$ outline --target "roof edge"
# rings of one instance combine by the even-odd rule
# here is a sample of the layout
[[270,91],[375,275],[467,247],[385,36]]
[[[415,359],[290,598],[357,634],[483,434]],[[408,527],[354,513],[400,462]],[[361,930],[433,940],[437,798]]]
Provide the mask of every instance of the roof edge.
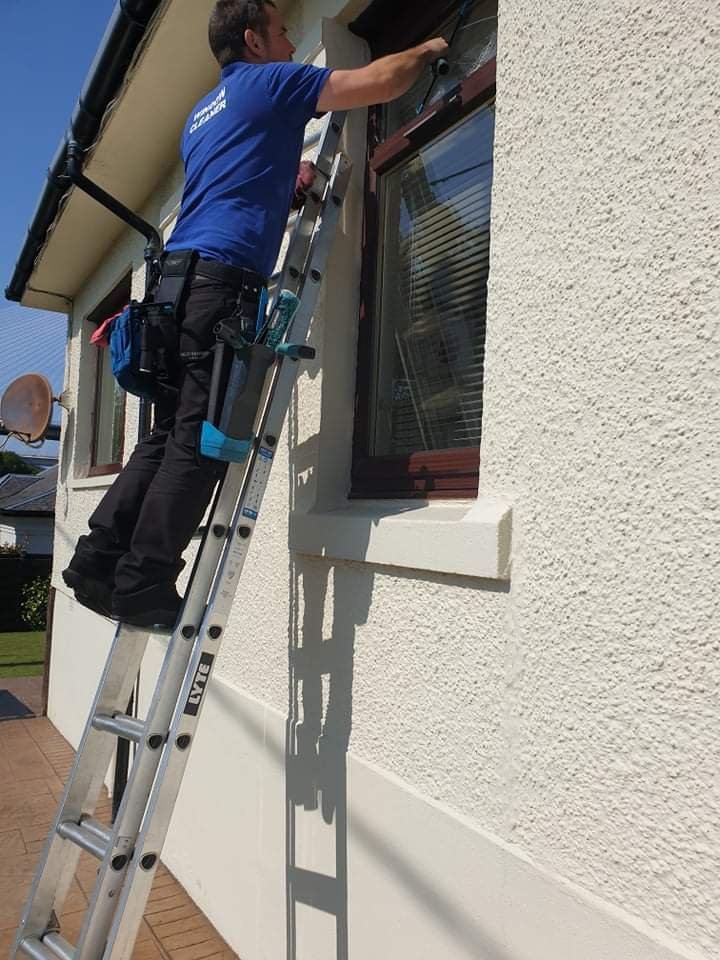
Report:
[[5,290],[6,299],[20,303],[49,229],[57,217],[61,201],[72,185],[66,170],[67,145],[72,139],[85,149],[92,145],[100,129],[105,111],[120,87],[155,14],[165,0],[118,0],[82,88],[67,131],[60,143],[47,174],[47,181],[38,201],[11,279]]

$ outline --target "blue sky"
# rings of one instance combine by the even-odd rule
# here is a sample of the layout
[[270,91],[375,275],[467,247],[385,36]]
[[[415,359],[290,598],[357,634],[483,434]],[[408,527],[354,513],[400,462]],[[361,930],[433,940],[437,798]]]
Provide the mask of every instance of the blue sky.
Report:
[[[44,184],[47,170],[67,126],[84,81],[115,5],[113,0],[2,0],[0,12],[0,107],[3,119],[3,147],[0,156],[0,287],[0,393],[13,378],[31,370],[45,373],[57,394],[62,390],[66,320],[63,314],[33,311],[5,301],[4,295]],[[56,451],[58,444],[47,442],[42,449],[43,453]],[[11,441],[6,449],[28,450]]]

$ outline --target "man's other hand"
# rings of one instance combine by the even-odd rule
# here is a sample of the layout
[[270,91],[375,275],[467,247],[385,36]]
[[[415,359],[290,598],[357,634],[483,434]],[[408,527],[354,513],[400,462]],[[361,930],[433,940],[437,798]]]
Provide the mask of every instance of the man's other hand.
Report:
[[306,198],[314,183],[316,176],[316,168],[314,163],[310,161],[301,161],[296,181],[294,197],[292,205],[292,209],[299,210],[304,203]]

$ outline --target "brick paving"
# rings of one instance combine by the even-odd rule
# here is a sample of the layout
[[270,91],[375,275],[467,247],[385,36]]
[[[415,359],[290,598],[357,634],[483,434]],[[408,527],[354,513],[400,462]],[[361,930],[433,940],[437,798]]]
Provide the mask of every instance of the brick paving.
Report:
[[[0,721],[0,957],[7,957],[14,941],[16,930],[39,857],[55,814],[58,800],[74,757],[72,748],[45,717]],[[234,960],[238,959],[171,873],[161,864],[157,871],[132,960]],[[61,934],[72,944],[78,935],[97,870],[97,861],[83,852],[61,918]],[[104,822],[109,822],[111,803],[105,790],[94,816]]]

